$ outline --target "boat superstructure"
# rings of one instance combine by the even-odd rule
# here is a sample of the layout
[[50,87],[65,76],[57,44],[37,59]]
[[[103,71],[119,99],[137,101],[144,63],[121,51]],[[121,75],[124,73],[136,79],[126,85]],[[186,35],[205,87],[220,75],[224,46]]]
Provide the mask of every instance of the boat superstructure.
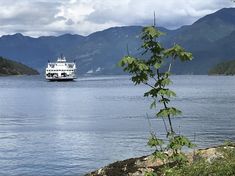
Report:
[[57,62],[48,62],[45,75],[47,80],[55,81],[66,80],[72,80],[76,79],[76,66],[75,62],[67,62],[65,57],[61,55],[57,60]]

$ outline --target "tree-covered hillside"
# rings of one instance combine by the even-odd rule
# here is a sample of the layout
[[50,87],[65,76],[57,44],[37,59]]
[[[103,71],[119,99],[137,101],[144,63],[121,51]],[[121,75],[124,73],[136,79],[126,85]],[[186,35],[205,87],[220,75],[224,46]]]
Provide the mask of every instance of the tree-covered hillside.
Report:
[[2,57],[0,57],[0,74],[1,76],[6,75],[35,75],[40,74],[37,71],[27,66],[17,62],[6,59]]
[[218,64],[210,70],[209,69],[209,74],[212,75],[235,75],[235,60],[230,60],[232,61],[223,62]]
[[[95,74],[121,74],[123,73],[121,69],[117,67],[117,62],[126,54],[127,46],[128,44],[129,53],[137,57],[141,57],[141,50],[139,50],[141,36],[142,26],[126,26],[124,27],[114,27],[85,36],[67,34],[56,37],[51,36],[35,38],[24,36],[22,34],[8,35],[0,37],[0,55],[11,59],[37,69],[42,72],[44,71],[48,60],[56,60],[59,55],[63,53],[69,61],[77,60],[78,74],[94,73]],[[177,61],[172,69],[175,74],[207,74],[209,69],[213,67],[216,64],[230,59],[235,57],[235,8],[225,8],[203,17],[191,25],[184,26],[175,30],[166,30],[168,29],[158,27],[158,29],[166,34],[159,39],[165,48],[171,46],[175,43],[179,44],[189,51],[193,53],[194,57],[193,61],[189,63],[179,64]]]

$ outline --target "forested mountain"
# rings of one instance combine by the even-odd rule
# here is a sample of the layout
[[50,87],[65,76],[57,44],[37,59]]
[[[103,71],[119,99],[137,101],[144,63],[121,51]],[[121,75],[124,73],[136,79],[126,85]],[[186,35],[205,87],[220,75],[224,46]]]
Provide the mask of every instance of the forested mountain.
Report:
[[215,66],[211,69],[209,70],[209,74],[212,75],[235,75],[235,60],[230,60],[232,61],[228,61],[220,63]]
[[6,59],[2,57],[0,57],[0,76],[11,75],[35,75],[40,74],[37,71],[27,66],[17,62],[9,60],[10,59]]
[[[126,46],[128,45],[129,50],[132,55],[139,56],[141,51],[138,50],[141,44],[141,26],[128,26],[124,27],[114,27],[85,36],[67,34],[57,37],[53,36],[34,38],[21,35],[23,34],[7,35],[0,37],[0,55],[20,62],[43,71],[46,65],[48,60],[56,60],[56,57],[62,53],[71,61],[76,60],[79,74],[91,73],[102,74],[119,74],[124,73],[116,65],[120,58],[126,54]],[[224,8],[212,14],[210,14],[200,19],[191,25],[185,26],[175,30],[169,30],[159,27],[160,30],[166,34],[160,38],[161,41],[165,47],[169,47],[175,43],[178,43],[193,53],[194,57],[193,62],[181,64],[175,63],[173,70],[176,74],[207,74],[210,68],[223,61],[230,60],[235,57],[235,8]]]

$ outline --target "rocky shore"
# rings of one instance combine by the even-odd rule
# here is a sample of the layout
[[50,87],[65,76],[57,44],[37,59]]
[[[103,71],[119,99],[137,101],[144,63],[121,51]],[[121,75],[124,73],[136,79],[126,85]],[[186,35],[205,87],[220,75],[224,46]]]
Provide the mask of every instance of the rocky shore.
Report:
[[[162,167],[163,166],[163,162],[162,161],[158,159],[154,159],[152,155],[148,155],[150,156],[144,156],[115,162],[109,165],[92,172],[85,175],[86,176],[144,176],[146,172],[155,171]],[[233,149],[234,148],[235,150],[235,144],[229,144],[231,145],[213,147],[204,149],[200,149],[187,153],[187,158],[188,156],[189,163],[192,163],[195,159],[199,157],[204,159],[209,162],[217,158],[219,158],[224,157],[222,153],[219,149],[228,147]]]

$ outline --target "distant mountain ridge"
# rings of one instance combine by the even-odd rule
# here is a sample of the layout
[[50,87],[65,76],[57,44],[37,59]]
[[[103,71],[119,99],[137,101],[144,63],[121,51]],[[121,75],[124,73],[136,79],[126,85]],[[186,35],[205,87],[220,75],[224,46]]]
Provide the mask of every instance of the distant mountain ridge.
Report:
[[[117,62],[126,54],[126,50],[127,44],[131,55],[140,56],[141,37],[142,26],[127,26],[125,27],[115,27],[107,29],[103,31],[96,32],[86,36],[66,34],[58,37],[53,36],[34,38],[21,35],[23,34],[8,35],[0,37],[0,55],[10,58],[43,71],[48,61],[54,59],[62,53],[70,60],[76,60],[79,74],[93,73],[98,74],[123,74],[122,70],[116,66]],[[210,14],[200,19],[191,25],[184,26],[175,30],[170,30],[159,27],[161,31],[167,34],[160,38],[160,40],[166,48],[176,43],[178,43],[194,54],[194,61],[188,63],[180,64],[176,62],[173,68],[174,73],[179,74],[207,74],[208,70],[218,63],[234,58],[235,54],[235,8],[224,8],[212,14]]]

